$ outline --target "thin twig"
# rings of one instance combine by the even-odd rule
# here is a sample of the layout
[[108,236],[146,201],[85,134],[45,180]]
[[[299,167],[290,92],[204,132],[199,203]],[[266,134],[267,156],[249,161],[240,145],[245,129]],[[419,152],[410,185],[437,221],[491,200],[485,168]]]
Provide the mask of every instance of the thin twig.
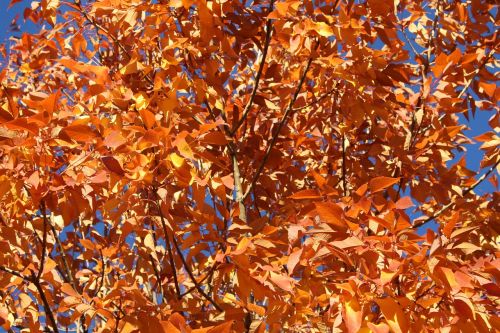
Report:
[[73,278],[71,270],[68,263],[65,251],[55,228],[52,223],[49,223],[53,235],[56,241],[57,246],[61,255],[66,273],[67,276],[70,283],[75,290],[77,290],[76,285],[74,282],[74,278]]
[[343,196],[345,197],[347,193],[346,172],[346,151],[345,138],[345,134],[343,134],[341,138],[342,142],[342,180],[343,192]]
[[[132,57],[126,48],[122,45],[118,39],[114,36],[105,28],[98,23],[86,13],[81,4],[80,0],[75,0],[75,3],[78,7],[80,12],[88,22],[89,22],[95,27],[97,35],[98,33],[99,35],[99,30],[101,31],[111,39],[127,56],[129,60],[133,58]],[[149,74],[144,75],[144,76],[148,82],[149,83],[153,85],[155,85],[154,84],[153,80],[149,77]]]
[[167,250],[169,261],[173,274],[174,283],[176,292],[177,298],[180,299],[180,290],[178,281],[176,268],[171,246],[167,228],[159,200],[159,196],[155,188],[154,192],[157,197],[157,205],[164,234]]
[[296,108],[295,108],[291,111],[295,112],[308,108],[318,103],[324,99],[328,97],[337,90],[337,82],[335,82],[334,87],[330,90],[319,97],[313,101],[309,103],[304,106]]
[[0,265],[0,271],[2,271],[4,272],[20,278],[29,282],[32,282],[30,277],[28,277],[19,272],[18,272],[7,267],[2,265]]
[[[198,285],[199,284],[203,283],[206,279],[210,278],[213,274],[218,265],[218,263],[215,263],[206,274],[203,278],[198,281]],[[196,285],[192,287],[191,287],[181,294],[181,297],[183,297],[188,294],[189,294],[196,289]]]
[[101,263],[102,269],[100,283],[95,293],[95,297],[98,297],[98,295],[104,284],[105,276],[106,263],[101,249],[99,250],[101,258]]
[[[419,228],[440,216],[443,213],[455,204],[458,197],[457,197],[444,206],[431,216],[420,222],[415,223],[410,227],[413,229]],[[490,175],[500,163],[500,158],[495,164],[472,185],[468,188],[463,191],[462,196],[463,197],[472,191]]]
[[182,253],[182,251],[176,239],[174,233],[172,236],[172,240],[174,244],[176,250],[179,256],[188,275],[194,284],[199,293],[204,297],[220,312],[224,312],[224,311],[208,294],[204,292],[200,285],[194,276],[185,259]]
[[[308,72],[313,59],[313,55],[316,51],[313,51],[308,61],[304,71],[298,85],[286,111],[282,119],[279,124],[277,129],[271,140],[270,144],[267,148],[263,158],[248,188],[243,197],[243,201],[252,190],[261,174],[273,148],[282,129],[288,120],[288,116],[292,113],[294,104],[300,92]],[[319,42],[316,46],[319,46]]]
[[[231,132],[231,137],[236,133],[247,117],[252,105],[258,89],[260,79],[262,74],[266,59],[271,38],[272,28],[272,20],[268,18],[266,25],[266,36],[264,44],[263,52],[262,57],[256,77],[255,82],[251,96],[245,108],[241,118],[234,127]],[[268,12],[270,14],[273,10],[274,0],[270,0]]]
[[[161,278],[158,270],[156,266],[156,263],[151,253],[149,256],[157,281],[157,283],[159,290],[159,291],[162,296],[162,300],[164,295],[163,294],[161,282]],[[182,297],[182,296],[183,295],[179,296]],[[155,299],[154,301],[156,301]]]
[[47,226],[48,222],[46,214],[46,208],[44,200],[43,202],[42,200],[40,209],[42,213],[43,219],[43,227],[42,244],[42,248],[41,259],[39,267],[39,270],[37,274],[36,279],[39,280],[43,272],[44,268],[46,254],[47,240]]

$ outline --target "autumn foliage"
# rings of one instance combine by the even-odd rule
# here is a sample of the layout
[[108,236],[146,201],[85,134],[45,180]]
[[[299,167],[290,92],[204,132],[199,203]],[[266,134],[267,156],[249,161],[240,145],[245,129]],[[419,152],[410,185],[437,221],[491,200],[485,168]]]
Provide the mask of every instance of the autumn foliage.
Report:
[[[496,190],[500,150],[497,74],[499,39],[496,32],[500,11],[495,1],[334,0],[157,0],[45,0],[29,3],[13,0],[11,6],[24,8],[24,20],[34,22],[37,33],[15,33],[4,48],[0,80],[0,326],[11,332],[375,332],[498,332],[499,328],[499,267],[500,197]],[[481,113],[490,117],[480,136],[468,134],[468,122]],[[471,157],[466,144],[480,145],[482,160],[476,171],[466,167]]]

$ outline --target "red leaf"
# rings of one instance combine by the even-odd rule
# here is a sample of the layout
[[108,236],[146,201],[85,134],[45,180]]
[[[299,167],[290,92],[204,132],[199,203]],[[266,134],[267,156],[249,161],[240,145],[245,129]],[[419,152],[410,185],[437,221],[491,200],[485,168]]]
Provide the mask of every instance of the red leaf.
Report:
[[121,176],[123,176],[125,173],[122,167],[118,161],[113,157],[109,156],[105,156],[101,158],[101,160],[109,170]]

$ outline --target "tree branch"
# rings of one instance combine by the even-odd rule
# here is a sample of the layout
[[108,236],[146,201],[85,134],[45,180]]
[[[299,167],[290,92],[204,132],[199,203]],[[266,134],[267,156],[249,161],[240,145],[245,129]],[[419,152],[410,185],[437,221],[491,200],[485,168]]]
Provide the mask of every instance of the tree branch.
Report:
[[[89,23],[93,25],[96,30],[97,35],[99,35],[99,30],[101,31],[113,41],[127,56],[129,60],[133,58],[132,57],[126,48],[122,45],[118,39],[114,36],[105,28],[98,23],[86,13],[81,4],[80,0],[75,0],[75,3],[79,9],[80,12]],[[149,83],[153,85],[154,85],[154,81],[150,78],[148,74],[144,75],[144,76],[148,82]]]
[[192,281],[195,285],[196,288],[200,294],[204,297],[220,312],[224,312],[224,311],[209,295],[205,293],[198,282],[194,276],[185,259],[182,253],[182,251],[176,239],[174,233],[172,236],[172,240],[174,244],[175,248],[179,255],[188,275]]
[[[232,137],[237,131],[246,119],[251,108],[256,94],[258,89],[260,79],[262,74],[266,59],[271,38],[272,28],[272,20],[268,18],[266,26],[266,37],[263,50],[262,59],[259,66],[258,72],[255,79],[255,82],[251,96],[245,108],[241,118],[237,123],[230,133]],[[269,6],[268,13],[271,13],[273,9],[274,1],[275,0],[271,0]]]
[[180,290],[178,281],[176,268],[175,263],[172,252],[169,236],[168,237],[168,232],[163,214],[159,200],[159,196],[155,188],[154,192],[157,197],[156,201],[159,212],[161,222],[166,244],[169,261],[173,274],[174,283],[176,292],[177,298],[180,299]]
[[[206,279],[210,278],[213,274],[218,265],[218,263],[215,263],[206,274],[203,278],[198,281],[198,285],[199,284],[203,283]],[[196,289],[196,285],[192,287],[191,287],[181,294],[181,297],[183,297]]]
[[75,290],[77,290],[77,287],[74,281],[74,279],[70,268],[68,263],[66,254],[58,235],[56,230],[52,223],[49,222],[52,233],[56,241],[57,246],[60,252],[63,262],[66,273],[67,276],[70,283]]
[[32,282],[30,277],[28,277],[19,272],[13,270],[5,266],[1,265],[0,266],[0,271],[2,271],[9,274],[20,278],[26,281],[31,282]]
[[[414,229],[421,227],[440,216],[440,215],[446,211],[455,204],[457,197],[444,206],[431,216],[420,222],[418,222],[412,225],[411,228]],[[468,188],[463,191],[462,196],[463,197],[472,191],[488,177],[495,169],[500,163],[500,158],[495,164],[472,185]]]
[[43,227],[42,244],[42,248],[41,259],[38,274],[37,272],[36,280],[40,280],[40,278],[43,272],[44,268],[46,252],[47,242],[47,225],[48,223],[46,213],[46,206],[44,201],[42,201],[41,204],[40,209],[42,213],[43,219]]
[[46,316],[52,327],[53,332],[57,333],[59,332],[58,330],[57,323],[51,309],[48,301],[43,290],[43,288],[38,277],[33,274],[31,280],[37,289],[40,295],[43,305]]
[[[252,190],[261,174],[279,135],[282,129],[288,120],[288,116],[292,113],[294,104],[300,92],[308,72],[313,59],[313,55],[316,51],[313,51],[308,61],[305,69],[293,96],[285,113],[275,133],[272,138],[270,143],[265,152],[264,157],[259,166],[247,190],[243,196],[243,201]],[[320,45],[317,43],[316,48]]]

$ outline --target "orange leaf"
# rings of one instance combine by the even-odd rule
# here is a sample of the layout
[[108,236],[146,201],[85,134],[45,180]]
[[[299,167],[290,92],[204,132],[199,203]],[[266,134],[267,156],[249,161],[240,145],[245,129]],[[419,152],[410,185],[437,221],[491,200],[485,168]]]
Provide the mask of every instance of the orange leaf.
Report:
[[346,222],[342,219],[343,211],[341,207],[334,203],[328,202],[319,202],[315,203],[316,209],[321,219],[330,224],[334,225],[342,230],[346,230],[347,226]]
[[229,321],[231,322],[226,322],[215,327],[214,327],[207,331],[207,333],[230,333],[231,331],[231,329],[234,323],[233,321]]
[[389,333],[390,330],[388,325],[384,323],[375,324],[371,323],[367,323],[368,328],[374,332],[375,333]]
[[374,193],[381,191],[399,182],[399,178],[386,177],[382,176],[383,177],[377,177],[369,181],[369,187],[371,192]]
[[364,244],[359,238],[352,236],[354,237],[349,237],[341,241],[334,241],[330,243],[331,245],[341,249],[345,249],[346,248],[360,246],[364,245]]
[[59,135],[63,140],[69,141],[74,140],[80,142],[87,142],[92,140],[96,136],[92,130],[86,125],[82,124],[77,124],[73,125],[70,125],[62,129]]
[[213,326],[197,329],[192,330],[191,333],[228,333],[230,332],[234,322],[230,321],[231,322],[226,322],[217,326]]
[[408,197],[404,197],[398,200],[395,205],[397,209],[399,209],[403,210],[411,207],[414,206],[414,205],[410,197],[406,196]]
[[393,299],[389,297],[381,299],[377,299],[376,302],[379,306],[381,311],[390,327],[395,333],[409,332],[408,321],[402,310],[400,305]]
[[311,189],[307,189],[295,193],[288,198],[290,198],[298,200],[303,199],[316,199],[321,198],[321,195],[315,190]]
[[184,138],[180,137],[179,137],[175,140],[174,144],[178,149],[181,155],[186,158],[193,159],[194,157],[193,152],[191,149],[191,148]]
[[151,129],[156,123],[155,115],[151,112],[146,109],[143,109],[139,110],[139,113],[143,122],[147,129]]
[[61,291],[67,295],[72,296],[76,298],[80,298],[80,295],[75,291],[71,285],[67,283],[63,283],[61,287]]
[[239,255],[245,252],[245,251],[251,243],[251,242],[250,238],[246,237],[245,237],[241,239],[241,240],[237,246],[237,247],[232,253],[232,254],[237,255]]
[[104,144],[109,147],[112,148],[116,148],[126,143],[127,141],[121,134],[119,131],[113,131],[109,134],[108,134],[104,140]]
[[210,132],[203,136],[204,137],[200,140],[203,142],[207,144],[216,145],[223,145],[227,144],[227,140],[224,134],[218,131],[212,131],[214,132]]
[[272,272],[270,272],[270,280],[276,285],[282,289],[289,292],[293,291],[293,287],[292,283],[293,279],[287,276],[286,276]]
[[302,248],[294,252],[289,255],[287,263],[287,267],[289,275],[292,275],[295,267],[298,263],[300,260],[300,258],[303,250]]

